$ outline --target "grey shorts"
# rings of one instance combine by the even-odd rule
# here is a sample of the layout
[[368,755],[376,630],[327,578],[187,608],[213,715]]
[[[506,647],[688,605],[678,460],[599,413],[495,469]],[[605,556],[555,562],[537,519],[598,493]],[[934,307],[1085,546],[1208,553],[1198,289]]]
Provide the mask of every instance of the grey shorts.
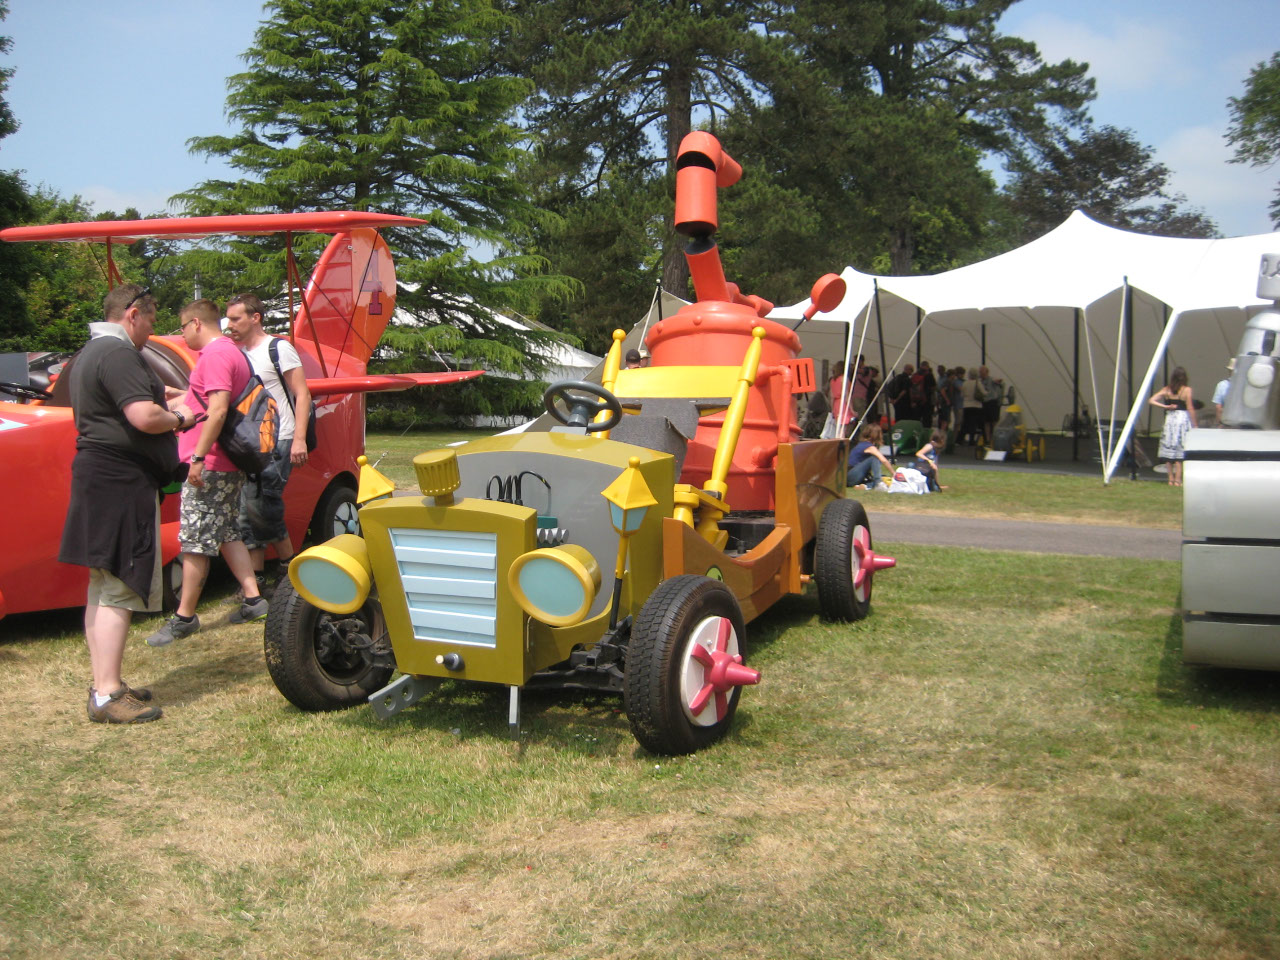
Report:
[[241,540],[238,525],[241,488],[244,482],[244,474],[239,471],[205,471],[203,475],[203,487],[196,487],[184,482],[181,495],[179,545],[181,552],[213,557],[218,555],[222,544]]

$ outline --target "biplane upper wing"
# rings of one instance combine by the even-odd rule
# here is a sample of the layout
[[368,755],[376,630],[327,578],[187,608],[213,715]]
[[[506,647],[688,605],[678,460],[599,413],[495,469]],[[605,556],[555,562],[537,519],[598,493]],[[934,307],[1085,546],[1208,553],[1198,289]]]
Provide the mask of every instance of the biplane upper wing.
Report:
[[354,211],[317,211],[296,213],[164,218],[121,221],[96,221],[11,227],[0,231],[0,240],[12,242],[55,241],[103,242],[112,241],[130,241],[150,237],[195,238],[219,235],[260,235],[297,232],[336,233],[362,228],[427,225],[427,220],[388,214]]
[[[317,211],[292,213],[163,218],[121,221],[96,221],[16,227],[0,230],[0,240],[11,242],[58,241],[102,242],[107,246],[108,279],[112,285],[122,281],[111,254],[112,245],[148,237],[193,238],[221,235],[250,235],[285,234],[290,305],[290,341],[309,343],[325,379],[350,370],[349,359],[363,368],[394,313],[396,298],[395,270],[389,248],[379,232],[381,228],[426,226],[426,220],[389,214],[359,211]],[[293,256],[292,235],[299,233],[330,233],[334,236],[322,253],[308,281],[304,285]],[[295,290],[302,292],[297,303],[292,296]]]

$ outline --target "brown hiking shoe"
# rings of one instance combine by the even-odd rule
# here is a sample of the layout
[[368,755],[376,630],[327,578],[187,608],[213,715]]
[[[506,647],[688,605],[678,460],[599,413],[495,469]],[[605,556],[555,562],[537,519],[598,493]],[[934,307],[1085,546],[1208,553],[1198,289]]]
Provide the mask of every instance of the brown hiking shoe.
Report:
[[136,699],[143,702],[150,702],[153,697],[152,692],[149,688],[143,687],[133,687],[126,681],[122,680],[122,684],[126,687],[129,693]]
[[95,692],[91,687],[87,704],[88,717],[91,721],[103,723],[139,723],[159,719],[163,714],[158,706],[149,706],[137,698],[127,685],[110,694],[110,700],[101,707],[96,706]]
[[[149,688],[143,687],[134,688],[126,681],[122,680],[122,684],[134,698],[145,703],[150,702],[153,698],[152,692]],[[94,688],[90,685],[88,694],[92,697],[94,693]]]

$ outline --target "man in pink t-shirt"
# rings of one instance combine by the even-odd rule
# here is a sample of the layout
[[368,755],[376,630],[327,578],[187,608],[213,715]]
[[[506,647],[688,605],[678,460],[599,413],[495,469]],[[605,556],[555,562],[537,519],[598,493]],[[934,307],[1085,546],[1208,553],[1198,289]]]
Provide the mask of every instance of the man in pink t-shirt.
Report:
[[181,599],[175,615],[145,641],[152,646],[165,646],[200,629],[196,610],[212,558],[221,553],[244,590],[244,602],[230,617],[234,624],[266,618],[269,604],[260,594],[248,551],[241,539],[238,524],[240,493],[246,478],[216,443],[231,405],[247,385],[251,374],[248,362],[236,344],[220,335],[220,312],[211,300],[196,300],[180,311],[181,333],[188,347],[199,354],[183,404],[194,413],[208,412],[199,428],[186,431],[179,437],[179,457],[191,465],[181,496],[179,539],[183,568]]

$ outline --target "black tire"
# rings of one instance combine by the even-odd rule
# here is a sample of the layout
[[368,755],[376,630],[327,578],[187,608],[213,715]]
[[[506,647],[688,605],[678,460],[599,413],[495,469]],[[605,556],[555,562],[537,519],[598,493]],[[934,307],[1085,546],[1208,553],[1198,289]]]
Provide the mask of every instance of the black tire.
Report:
[[270,676],[281,693],[294,705],[305,711],[336,710],[365,703],[369,695],[385,686],[394,671],[394,665],[373,655],[368,649],[352,649],[338,640],[336,623],[353,619],[363,622],[362,634],[376,641],[386,632],[379,602],[371,598],[351,617],[338,617],[320,610],[303,599],[287,578],[281,581],[272,598],[264,632],[264,653]]
[[815,545],[815,573],[821,618],[828,621],[849,622],[865,618],[870,610],[873,570],[861,570],[859,561],[862,553],[871,550],[871,538],[869,522],[864,508],[858,500],[835,500],[825,508],[820,519]]
[[708,621],[728,621],[730,631],[725,649],[746,659],[743,617],[736,598],[722,582],[698,575],[680,575],[662,582],[643,606],[634,623],[629,640],[623,686],[625,708],[633,735],[645,750],[664,755],[688,754],[721,739],[730,727],[742,689],[734,685],[724,695],[713,695],[696,717],[689,708],[697,697],[691,694],[691,685],[701,685],[700,668],[690,654],[691,645],[701,642],[705,650],[709,630],[713,641],[720,627]]
[[311,529],[311,542],[317,544],[323,543],[342,533],[361,534],[356,505],[356,491],[345,485],[338,483],[329,487],[319,500],[313,519]]

